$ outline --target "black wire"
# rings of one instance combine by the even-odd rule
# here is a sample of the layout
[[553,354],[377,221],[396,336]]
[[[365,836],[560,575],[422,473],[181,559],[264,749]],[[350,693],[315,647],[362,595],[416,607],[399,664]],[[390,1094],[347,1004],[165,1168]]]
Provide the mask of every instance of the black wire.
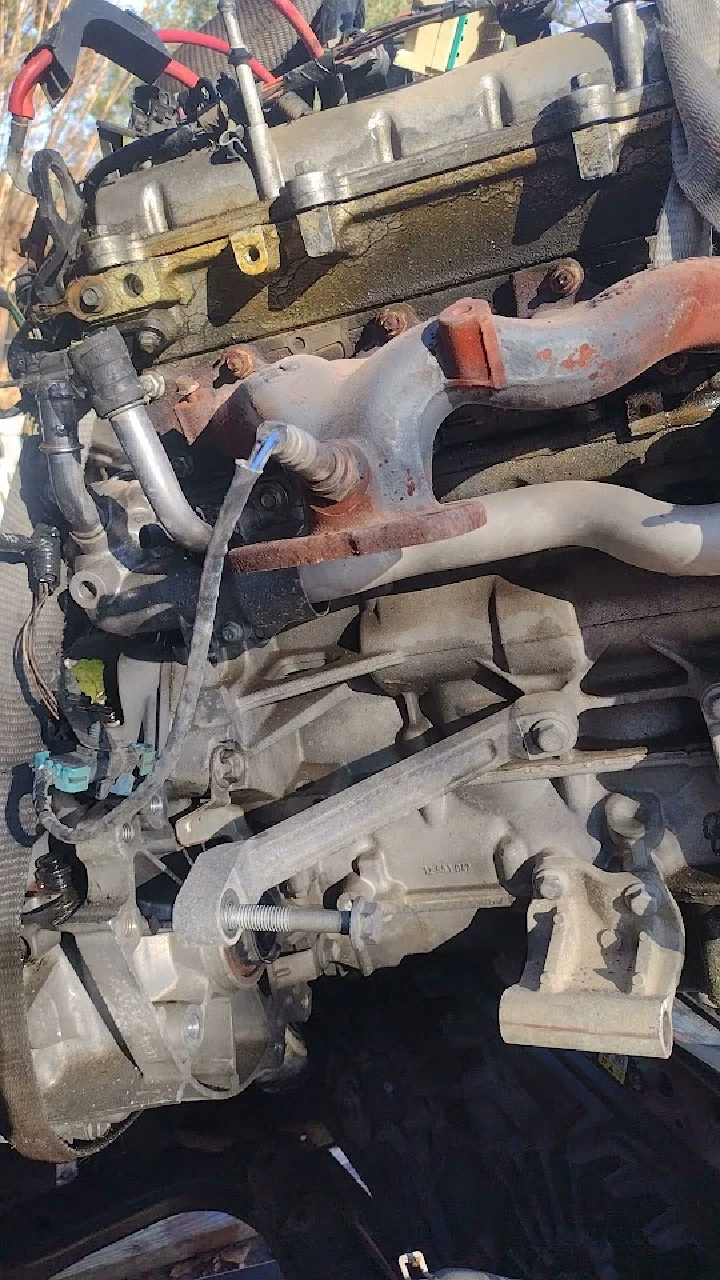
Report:
[[54,813],[51,800],[51,786],[44,770],[36,774],[35,797],[39,820],[50,833],[66,843],[75,844],[78,840],[92,838],[133,819],[158,791],[173,772],[179,759],[186,736],[193,722],[203,682],[212,635],[226,553],[230,539],[262,468],[254,470],[245,464],[239,464],[214,527],[204,560],[196,607],[195,621],[183,686],[166,743],[153,769],[135,791],[106,814],[81,820],[75,827],[66,826]]

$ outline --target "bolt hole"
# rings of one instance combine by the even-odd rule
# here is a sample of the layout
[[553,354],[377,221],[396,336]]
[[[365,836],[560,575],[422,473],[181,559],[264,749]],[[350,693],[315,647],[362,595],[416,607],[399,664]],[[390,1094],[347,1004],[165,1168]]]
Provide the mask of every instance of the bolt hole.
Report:
[[100,592],[97,583],[87,577],[86,579],[74,579],[72,583],[72,589],[71,593],[76,602],[82,607],[92,607],[97,603]]
[[245,258],[248,263],[252,265],[255,265],[261,261],[261,249],[255,244],[247,245],[245,252]]
[[123,284],[126,292],[131,296],[138,297],[142,295],[144,291],[144,286],[142,278],[136,273],[128,273],[124,278]]

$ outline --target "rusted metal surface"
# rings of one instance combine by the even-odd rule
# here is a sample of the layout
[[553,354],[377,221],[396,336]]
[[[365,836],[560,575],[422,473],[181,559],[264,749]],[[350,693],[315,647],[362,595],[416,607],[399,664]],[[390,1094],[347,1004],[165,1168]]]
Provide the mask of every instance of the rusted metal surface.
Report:
[[234,573],[252,570],[270,570],[371,554],[451,538],[480,528],[487,522],[483,503],[476,499],[445,505],[419,512],[397,514],[377,511],[367,497],[354,494],[344,502],[316,511],[316,531],[304,537],[248,545],[236,548],[228,554],[228,565]]
[[236,380],[240,381],[252,374],[264,363],[256,352],[249,347],[236,346],[228,349],[225,353],[223,360],[223,368]]
[[440,314],[438,322],[438,354],[447,376],[455,384],[476,387],[500,388],[506,384],[505,369],[496,331],[494,318],[489,303],[483,299],[464,299],[450,305]]
[[376,322],[389,339],[395,338],[420,322],[420,318],[414,309],[408,303],[396,303],[381,309],[376,318]]
[[716,345],[720,342],[720,261],[711,258],[686,260],[630,276],[589,300],[568,308],[548,308],[531,320],[494,316],[485,302],[468,299],[449,307],[439,316],[438,357],[451,384],[491,390],[494,404],[518,408],[564,407],[597,398],[623,386],[657,363],[679,352]]
[[578,291],[584,280],[584,271],[581,265],[574,259],[564,259],[553,268],[547,277],[549,289],[559,298],[566,298]]
[[574,304],[581,290],[587,297],[599,291],[600,285],[593,287],[591,281],[586,283],[584,267],[574,258],[565,258],[553,263],[524,268],[512,273],[511,277],[516,306],[516,313],[519,318],[528,318],[548,307],[566,307]]

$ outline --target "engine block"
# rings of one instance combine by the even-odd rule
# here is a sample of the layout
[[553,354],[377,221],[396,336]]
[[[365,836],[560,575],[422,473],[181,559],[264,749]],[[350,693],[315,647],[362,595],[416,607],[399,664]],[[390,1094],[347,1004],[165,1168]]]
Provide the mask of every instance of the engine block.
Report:
[[[25,1153],[53,1160],[115,1134],[140,1109],[278,1084],[302,1068],[315,979],[371,973],[460,938],[498,953],[500,1033],[509,1042],[661,1058],[671,1053],[677,987],[713,1010],[720,1002],[716,915],[720,906],[720,673],[717,669],[720,496],[716,419],[720,401],[720,274],[702,207],[684,213],[701,228],[692,255],[666,251],[685,192],[677,164],[677,128],[689,127],[661,11],[620,0],[603,23],[506,47],[445,74],[358,91],[353,35],[328,55],[337,98],[301,99],[295,72],[260,92],[252,80],[233,5],[222,1],[231,76],[137,94],[129,132],[105,133],[105,153],[79,187],[54,151],[34,156],[31,177],[38,208],[16,294],[25,314],[8,362],[40,429],[26,444],[22,491],[2,528],[31,566],[0,566],[9,622],[6,680],[24,756],[33,756],[35,821],[24,846],[8,828],[4,858],[17,901],[0,925],[15,960],[0,975],[10,994],[0,1024],[20,1029],[4,1076],[11,1140]],[[160,36],[108,4],[102,11],[128,38],[127,68],[173,73]]]

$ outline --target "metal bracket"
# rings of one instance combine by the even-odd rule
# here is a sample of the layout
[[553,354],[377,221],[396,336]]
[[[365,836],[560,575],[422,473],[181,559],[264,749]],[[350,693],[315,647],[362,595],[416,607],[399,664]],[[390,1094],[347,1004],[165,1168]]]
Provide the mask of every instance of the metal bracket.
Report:
[[500,1030],[505,1042],[664,1058],[672,1051],[672,1003],[684,959],[684,930],[679,908],[657,872],[607,872],[563,853],[547,853],[537,863],[534,885],[535,893],[528,910],[528,956],[520,982],[505,991],[500,1004]]

